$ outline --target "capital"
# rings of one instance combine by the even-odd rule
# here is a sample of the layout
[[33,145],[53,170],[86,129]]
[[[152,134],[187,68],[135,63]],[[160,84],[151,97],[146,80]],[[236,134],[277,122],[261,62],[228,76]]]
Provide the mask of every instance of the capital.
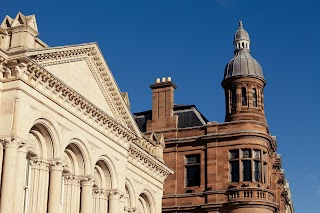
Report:
[[49,164],[50,171],[63,171],[63,165],[64,165],[62,161],[58,160],[52,160],[54,161],[50,161]]
[[119,191],[113,190],[115,191],[110,191],[109,194],[109,199],[115,199],[119,200],[121,196],[121,193]]
[[21,142],[23,141],[15,137],[7,137],[9,138],[5,138],[1,139],[4,147],[7,148],[13,148],[17,149],[24,144],[26,143]]
[[81,180],[81,186],[93,186],[95,182],[95,179],[93,177],[89,176],[82,176],[80,180]]

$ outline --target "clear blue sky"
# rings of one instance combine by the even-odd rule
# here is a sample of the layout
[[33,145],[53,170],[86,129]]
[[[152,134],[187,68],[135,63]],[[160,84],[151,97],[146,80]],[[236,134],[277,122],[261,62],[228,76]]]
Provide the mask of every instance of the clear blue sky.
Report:
[[149,86],[158,77],[171,76],[178,87],[176,91],[175,102],[181,104],[195,104],[208,119],[223,122],[224,118],[224,93],[220,85],[225,65],[233,56],[233,36],[237,28],[238,20],[243,20],[245,29],[250,33],[252,54],[262,65],[267,83],[265,94],[266,114],[271,133],[277,137],[278,153],[281,153],[286,176],[290,182],[296,213],[310,212],[314,213],[319,212],[318,203],[320,199],[320,169],[319,160],[320,140],[318,134],[320,130],[319,117],[320,119],[319,74],[320,3],[317,1],[275,0],[264,1],[240,0],[116,0],[100,1],[48,0],[18,1],[10,0],[1,3],[0,18],[8,14],[13,18],[19,10],[26,15],[36,14],[41,39],[51,46],[83,43],[97,41],[122,91],[128,91],[133,112],[151,109],[151,93]]

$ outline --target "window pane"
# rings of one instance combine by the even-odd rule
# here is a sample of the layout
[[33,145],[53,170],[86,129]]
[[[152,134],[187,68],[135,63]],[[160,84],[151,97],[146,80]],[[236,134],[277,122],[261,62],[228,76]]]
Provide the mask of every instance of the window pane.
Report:
[[263,174],[264,178],[264,183],[267,183],[267,164],[264,164],[264,176]]
[[246,106],[247,104],[246,87],[245,89],[243,86],[242,91],[242,97],[241,95],[242,99],[242,106]]
[[246,150],[242,150],[242,157],[245,158],[251,158],[251,150],[249,149],[244,149]]
[[237,100],[236,93],[236,88],[234,87],[232,87],[232,95],[231,93],[232,99],[232,108],[235,109],[236,107]]
[[259,150],[254,150],[253,153],[253,158],[260,159],[261,159],[261,151]]
[[251,181],[252,179],[251,163],[251,161],[247,160],[249,161],[242,161],[243,165],[243,181]]
[[186,179],[186,183],[187,187],[192,186],[200,186],[200,165],[196,165],[194,166],[187,166],[186,168],[186,172],[187,176]]
[[256,107],[257,107],[257,95],[255,87],[252,92],[253,100],[253,106]]
[[230,166],[231,178],[231,182],[239,182],[239,161],[232,161],[231,163],[230,161]]
[[239,158],[239,150],[231,150],[230,153],[230,159],[235,159]]
[[190,155],[185,157],[186,161],[186,164],[190,165],[200,163],[200,155],[198,154],[196,155]]
[[254,161],[254,177],[255,181],[260,182],[261,182],[261,170],[262,170],[261,166],[261,162],[259,161]]

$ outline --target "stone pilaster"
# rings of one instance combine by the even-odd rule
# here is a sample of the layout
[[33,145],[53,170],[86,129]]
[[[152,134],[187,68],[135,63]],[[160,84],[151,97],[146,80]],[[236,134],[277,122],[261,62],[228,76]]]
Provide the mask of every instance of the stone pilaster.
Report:
[[15,213],[21,213],[23,206],[24,200],[23,202],[24,192],[24,185],[26,184],[27,178],[27,170],[29,169],[29,165],[27,165],[27,158],[28,146],[25,144],[18,149],[17,160],[16,170],[15,189],[15,198],[14,202],[13,211]]
[[109,192],[105,190],[101,189],[94,189],[93,192],[93,213],[107,212],[108,208],[108,198]]
[[121,194],[117,191],[111,191],[109,194],[109,212],[107,213],[119,213],[119,201]]
[[71,175],[69,176],[64,176],[64,192],[63,211],[65,213],[78,213],[80,209],[80,181],[78,177],[76,176]]
[[55,213],[60,211],[61,193],[62,193],[61,188],[62,190],[62,181],[63,163],[60,161],[51,161],[49,165],[50,165],[50,175],[49,192],[48,211],[48,213]]
[[94,179],[91,177],[83,177],[81,181],[81,188],[82,186],[81,195],[81,213],[91,213],[92,211],[92,207],[93,195],[92,197],[93,189]]
[[124,213],[125,211],[125,196],[122,194],[121,193],[119,200],[119,213]]
[[48,196],[49,172],[49,163],[41,159],[32,159],[31,162],[31,175],[30,194],[29,207],[29,211],[32,212],[46,213],[47,211]]
[[14,191],[15,193],[15,184],[17,155],[18,153],[18,149],[22,142],[14,138],[10,139],[6,139],[2,141],[4,141],[5,152],[3,162],[2,180],[1,195],[0,208],[0,212],[12,212],[15,196]]

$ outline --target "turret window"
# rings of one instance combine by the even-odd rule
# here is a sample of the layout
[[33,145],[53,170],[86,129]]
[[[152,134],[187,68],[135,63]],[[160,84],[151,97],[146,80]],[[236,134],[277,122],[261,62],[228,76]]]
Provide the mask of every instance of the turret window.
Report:
[[246,87],[245,89],[243,86],[242,91],[242,97],[241,95],[242,99],[242,106],[246,106],[247,104]]
[[252,91],[253,105],[255,107],[257,107],[257,92],[255,88],[254,87]]
[[232,87],[231,93],[232,105],[232,109],[236,109],[237,98],[236,95],[236,88],[234,87]]
[[236,150],[230,150],[229,154],[230,174],[230,182],[234,182],[251,181],[257,182],[266,183],[267,179],[267,164],[265,161],[265,157],[262,157],[267,154],[261,150],[251,149],[238,149]]

